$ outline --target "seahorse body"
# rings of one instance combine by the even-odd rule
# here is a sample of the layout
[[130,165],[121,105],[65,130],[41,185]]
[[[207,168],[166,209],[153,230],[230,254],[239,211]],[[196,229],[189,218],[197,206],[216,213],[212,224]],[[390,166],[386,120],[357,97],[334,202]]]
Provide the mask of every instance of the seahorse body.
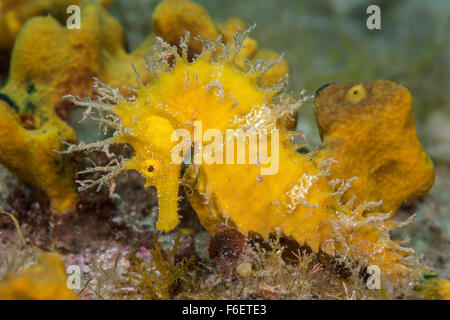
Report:
[[[193,137],[200,134],[195,128],[195,121],[201,121],[203,132],[213,128],[223,137],[227,137],[227,129],[259,130],[266,129],[268,140],[267,148],[273,152],[271,140],[276,131],[280,137],[274,140],[278,146],[279,168],[273,175],[261,175],[261,170],[271,165],[266,163],[226,164],[226,154],[221,155],[225,164],[209,163],[191,164],[184,177],[191,203],[205,228],[214,233],[224,223],[234,224],[242,233],[255,232],[266,238],[272,233],[279,231],[316,251],[321,250],[331,255],[339,254],[366,264],[377,264],[389,278],[399,280],[408,271],[406,256],[411,252],[390,239],[389,231],[400,224],[392,221],[389,214],[379,213],[374,208],[378,203],[363,203],[355,207],[352,200],[342,204],[341,198],[349,185],[348,179],[340,181],[329,179],[333,158],[316,160],[312,154],[299,154],[290,138],[292,133],[284,126],[288,118],[294,115],[300,103],[280,91],[280,87],[266,88],[259,86],[259,78],[270,66],[261,63],[244,72],[236,67],[233,59],[239,50],[239,44],[232,48],[208,44],[194,61],[188,61],[186,45],[181,44],[182,54],[159,39],[159,45],[150,67],[152,80],[138,89],[135,99],[127,100],[118,97],[109,111],[116,126],[116,134],[110,143],[129,143],[134,149],[136,155],[123,163],[123,168],[138,170],[146,179],[148,185],[157,187],[159,206],[158,229],[168,232],[178,224],[177,204],[179,179],[181,165],[173,162],[173,151],[178,142],[171,137],[175,129],[184,129]],[[211,141],[201,138],[203,151],[207,151]],[[246,160],[251,157],[246,148]],[[228,145],[229,140],[220,142]]]

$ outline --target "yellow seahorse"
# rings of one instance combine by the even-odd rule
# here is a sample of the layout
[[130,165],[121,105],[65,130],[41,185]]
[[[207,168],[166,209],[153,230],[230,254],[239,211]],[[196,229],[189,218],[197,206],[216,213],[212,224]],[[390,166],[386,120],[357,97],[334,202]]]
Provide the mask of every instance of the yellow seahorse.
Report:
[[[213,233],[224,224],[234,224],[242,233],[255,232],[266,238],[272,233],[278,231],[302,244],[306,244],[316,251],[321,250],[332,255],[338,254],[363,263],[378,265],[386,276],[394,281],[401,280],[408,269],[407,257],[411,250],[390,239],[389,231],[402,223],[393,222],[391,212],[383,213],[377,210],[382,203],[371,194],[365,195],[360,203],[356,204],[355,199],[346,195],[354,178],[345,176],[339,177],[332,170],[335,160],[332,152],[325,152],[302,154],[296,151],[299,146],[292,143],[292,132],[287,129],[287,124],[307,97],[302,96],[297,102],[284,92],[284,81],[269,88],[260,86],[260,77],[278,61],[252,63],[246,72],[236,67],[235,60],[248,33],[236,34],[234,45],[226,46],[219,39],[215,42],[204,41],[202,53],[191,62],[188,58],[188,33],[177,48],[158,38],[153,57],[148,59],[150,73],[152,78],[148,84],[141,84],[133,98],[125,99],[118,91],[98,81],[97,86],[98,100],[66,96],[74,103],[87,107],[85,115],[94,117],[115,130],[114,136],[106,141],[89,145],[71,145],[67,151],[101,149],[109,155],[109,145],[113,143],[128,143],[136,151],[131,159],[112,159],[107,167],[92,167],[85,171],[102,171],[107,174],[98,180],[79,181],[82,189],[106,185],[114,187],[113,180],[121,171],[135,169],[145,177],[147,186],[156,186],[159,206],[158,230],[168,232],[178,225],[177,203],[179,183],[185,184],[192,205],[206,229]],[[193,163],[189,164],[183,179],[179,181],[181,164],[174,161],[180,150],[179,130],[195,140]],[[246,147],[244,163],[236,164],[238,145],[232,142],[238,129],[242,129],[250,137],[246,144],[250,146],[252,129],[258,134],[259,148],[254,155]],[[358,86],[380,91],[395,86],[395,97],[389,101],[397,105],[412,103],[409,91],[389,81],[378,81],[371,84],[362,84]],[[235,154],[228,160],[226,152],[220,154],[214,146],[223,145]],[[434,176],[431,162],[419,152],[423,160],[416,163],[430,168],[429,175]],[[270,171],[277,157],[279,161],[278,170]],[[390,210],[396,209],[397,202],[388,204]],[[357,196],[365,191],[361,188],[354,191]],[[266,156],[262,156],[263,150],[271,150]],[[204,159],[196,158],[202,150]],[[204,136],[197,127],[200,121]],[[267,146],[261,147],[261,141],[267,141]],[[339,141],[330,148],[339,148]],[[416,130],[408,121],[409,129]],[[415,148],[421,149],[420,144],[414,144]],[[358,163],[349,164],[357,168]]]

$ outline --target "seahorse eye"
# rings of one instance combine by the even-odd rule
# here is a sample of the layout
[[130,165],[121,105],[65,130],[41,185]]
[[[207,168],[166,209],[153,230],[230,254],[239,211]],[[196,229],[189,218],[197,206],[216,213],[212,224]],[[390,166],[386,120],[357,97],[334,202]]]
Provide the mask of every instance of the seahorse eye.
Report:
[[360,85],[356,85],[349,89],[349,90],[346,95],[346,100],[353,103],[357,103],[358,102],[365,98],[367,94],[365,89],[363,85],[359,84]]
[[148,159],[144,165],[145,165],[142,169],[146,171],[148,177],[158,174],[159,167],[158,163],[154,160],[152,159]]

